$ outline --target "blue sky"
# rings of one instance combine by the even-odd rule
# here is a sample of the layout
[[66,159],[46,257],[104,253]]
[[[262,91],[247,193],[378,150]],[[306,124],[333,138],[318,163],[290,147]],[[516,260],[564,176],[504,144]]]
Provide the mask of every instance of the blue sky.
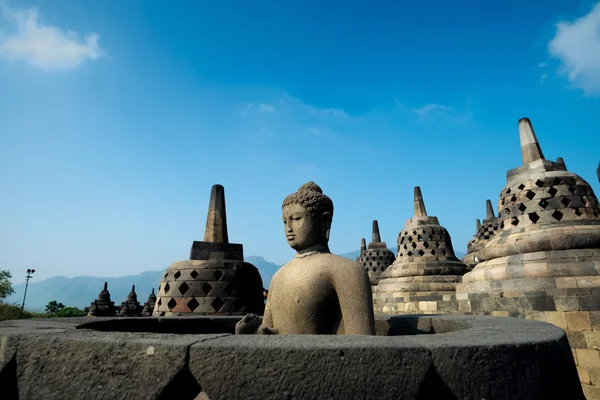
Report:
[[335,209],[330,246],[337,254],[358,249],[361,237],[370,238],[371,221],[378,218],[383,239],[392,247],[406,219],[412,215],[413,187],[420,184],[429,214],[436,215],[451,233],[456,251],[463,251],[474,232],[475,218],[484,218],[486,198],[496,203],[508,169],[521,165],[517,124],[520,117],[531,117],[547,159],[563,156],[568,167],[600,190],[595,172],[600,156],[600,4],[568,0],[491,3],[475,1],[352,1],[177,1],[0,1],[0,268],[12,270],[16,283],[23,280],[26,268],[36,268],[36,280],[56,275],[118,276],[165,268],[173,262],[187,258],[192,241],[202,239],[211,184],[225,185],[230,241],[244,244],[245,255],[259,255],[280,264],[294,256],[283,235],[280,213],[282,199],[309,179],[317,182],[334,201]]

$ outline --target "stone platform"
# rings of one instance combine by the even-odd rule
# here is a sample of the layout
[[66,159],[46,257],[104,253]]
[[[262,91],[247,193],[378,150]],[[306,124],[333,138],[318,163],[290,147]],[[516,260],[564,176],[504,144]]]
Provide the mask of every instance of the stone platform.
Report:
[[[96,318],[7,321],[0,323],[0,384],[3,399],[71,399],[222,399],[369,399],[584,399],[570,349],[564,331],[550,324],[519,319],[452,315],[428,316],[410,315],[377,318],[377,336],[253,335],[230,335],[236,317],[139,318],[133,319]],[[193,334],[176,334],[193,327]]]

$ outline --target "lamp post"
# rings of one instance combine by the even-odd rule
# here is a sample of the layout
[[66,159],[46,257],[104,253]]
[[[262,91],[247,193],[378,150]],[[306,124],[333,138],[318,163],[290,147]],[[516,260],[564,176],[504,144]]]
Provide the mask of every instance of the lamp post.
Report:
[[35,272],[35,269],[27,269],[26,281],[26,285],[24,295],[21,309],[19,319],[21,319],[24,311],[24,307],[25,303],[29,280]]

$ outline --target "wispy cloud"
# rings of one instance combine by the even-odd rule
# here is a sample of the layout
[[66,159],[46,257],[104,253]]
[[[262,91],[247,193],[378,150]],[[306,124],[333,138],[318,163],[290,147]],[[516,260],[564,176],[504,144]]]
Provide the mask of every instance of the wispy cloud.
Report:
[[549,43],[548,48],[550,55],[561,62],[560,72],[567,75],[569,82],[573,87],[581,89],[588,95],[600,95],[600,1],[592,9],[589,13],[573,21],[564,21],[557,24],[555,35]]
[[445,113],[452,110],[450,107],[444,105],[436,104],[427,104],[420,108],[410,109],[415,113],[421,116],[425,116],[438,115],[442,113]]
[[260,103],[248,103],[243,112],[243,114],[247,114],[247,113],[255,111],[258,112],[271,112],[275,111],[275,107],[274,106],[270,104]]
[[0,57],[12,61],[20,61],[42,70],[70,70],[78,68],[87,60],[95,60],[101,56],[103,52],[98,43],[99,37],[96,33],[88,34],[81,40],[76,32],[59,28],[55,26],[42,24],[40,20],[40,14],[36,8],[25,10],[13,10],[3,3],[2,8],[4,20],[16,24],[16,31],[9,33],[0,31]]

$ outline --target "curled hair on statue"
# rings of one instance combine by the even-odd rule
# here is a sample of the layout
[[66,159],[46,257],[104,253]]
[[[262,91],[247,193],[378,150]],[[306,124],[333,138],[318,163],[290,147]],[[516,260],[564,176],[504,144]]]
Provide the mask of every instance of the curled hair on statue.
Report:
[[282,208],[292,204],[298,204],[304,207],[311,216],[321,216],[326,212],[330,213],[333,217],[333,202],[328,196],[324,195],[322,190],[318,185],[311,181],[301,185],[298,191],[286,197],[283,202]]

